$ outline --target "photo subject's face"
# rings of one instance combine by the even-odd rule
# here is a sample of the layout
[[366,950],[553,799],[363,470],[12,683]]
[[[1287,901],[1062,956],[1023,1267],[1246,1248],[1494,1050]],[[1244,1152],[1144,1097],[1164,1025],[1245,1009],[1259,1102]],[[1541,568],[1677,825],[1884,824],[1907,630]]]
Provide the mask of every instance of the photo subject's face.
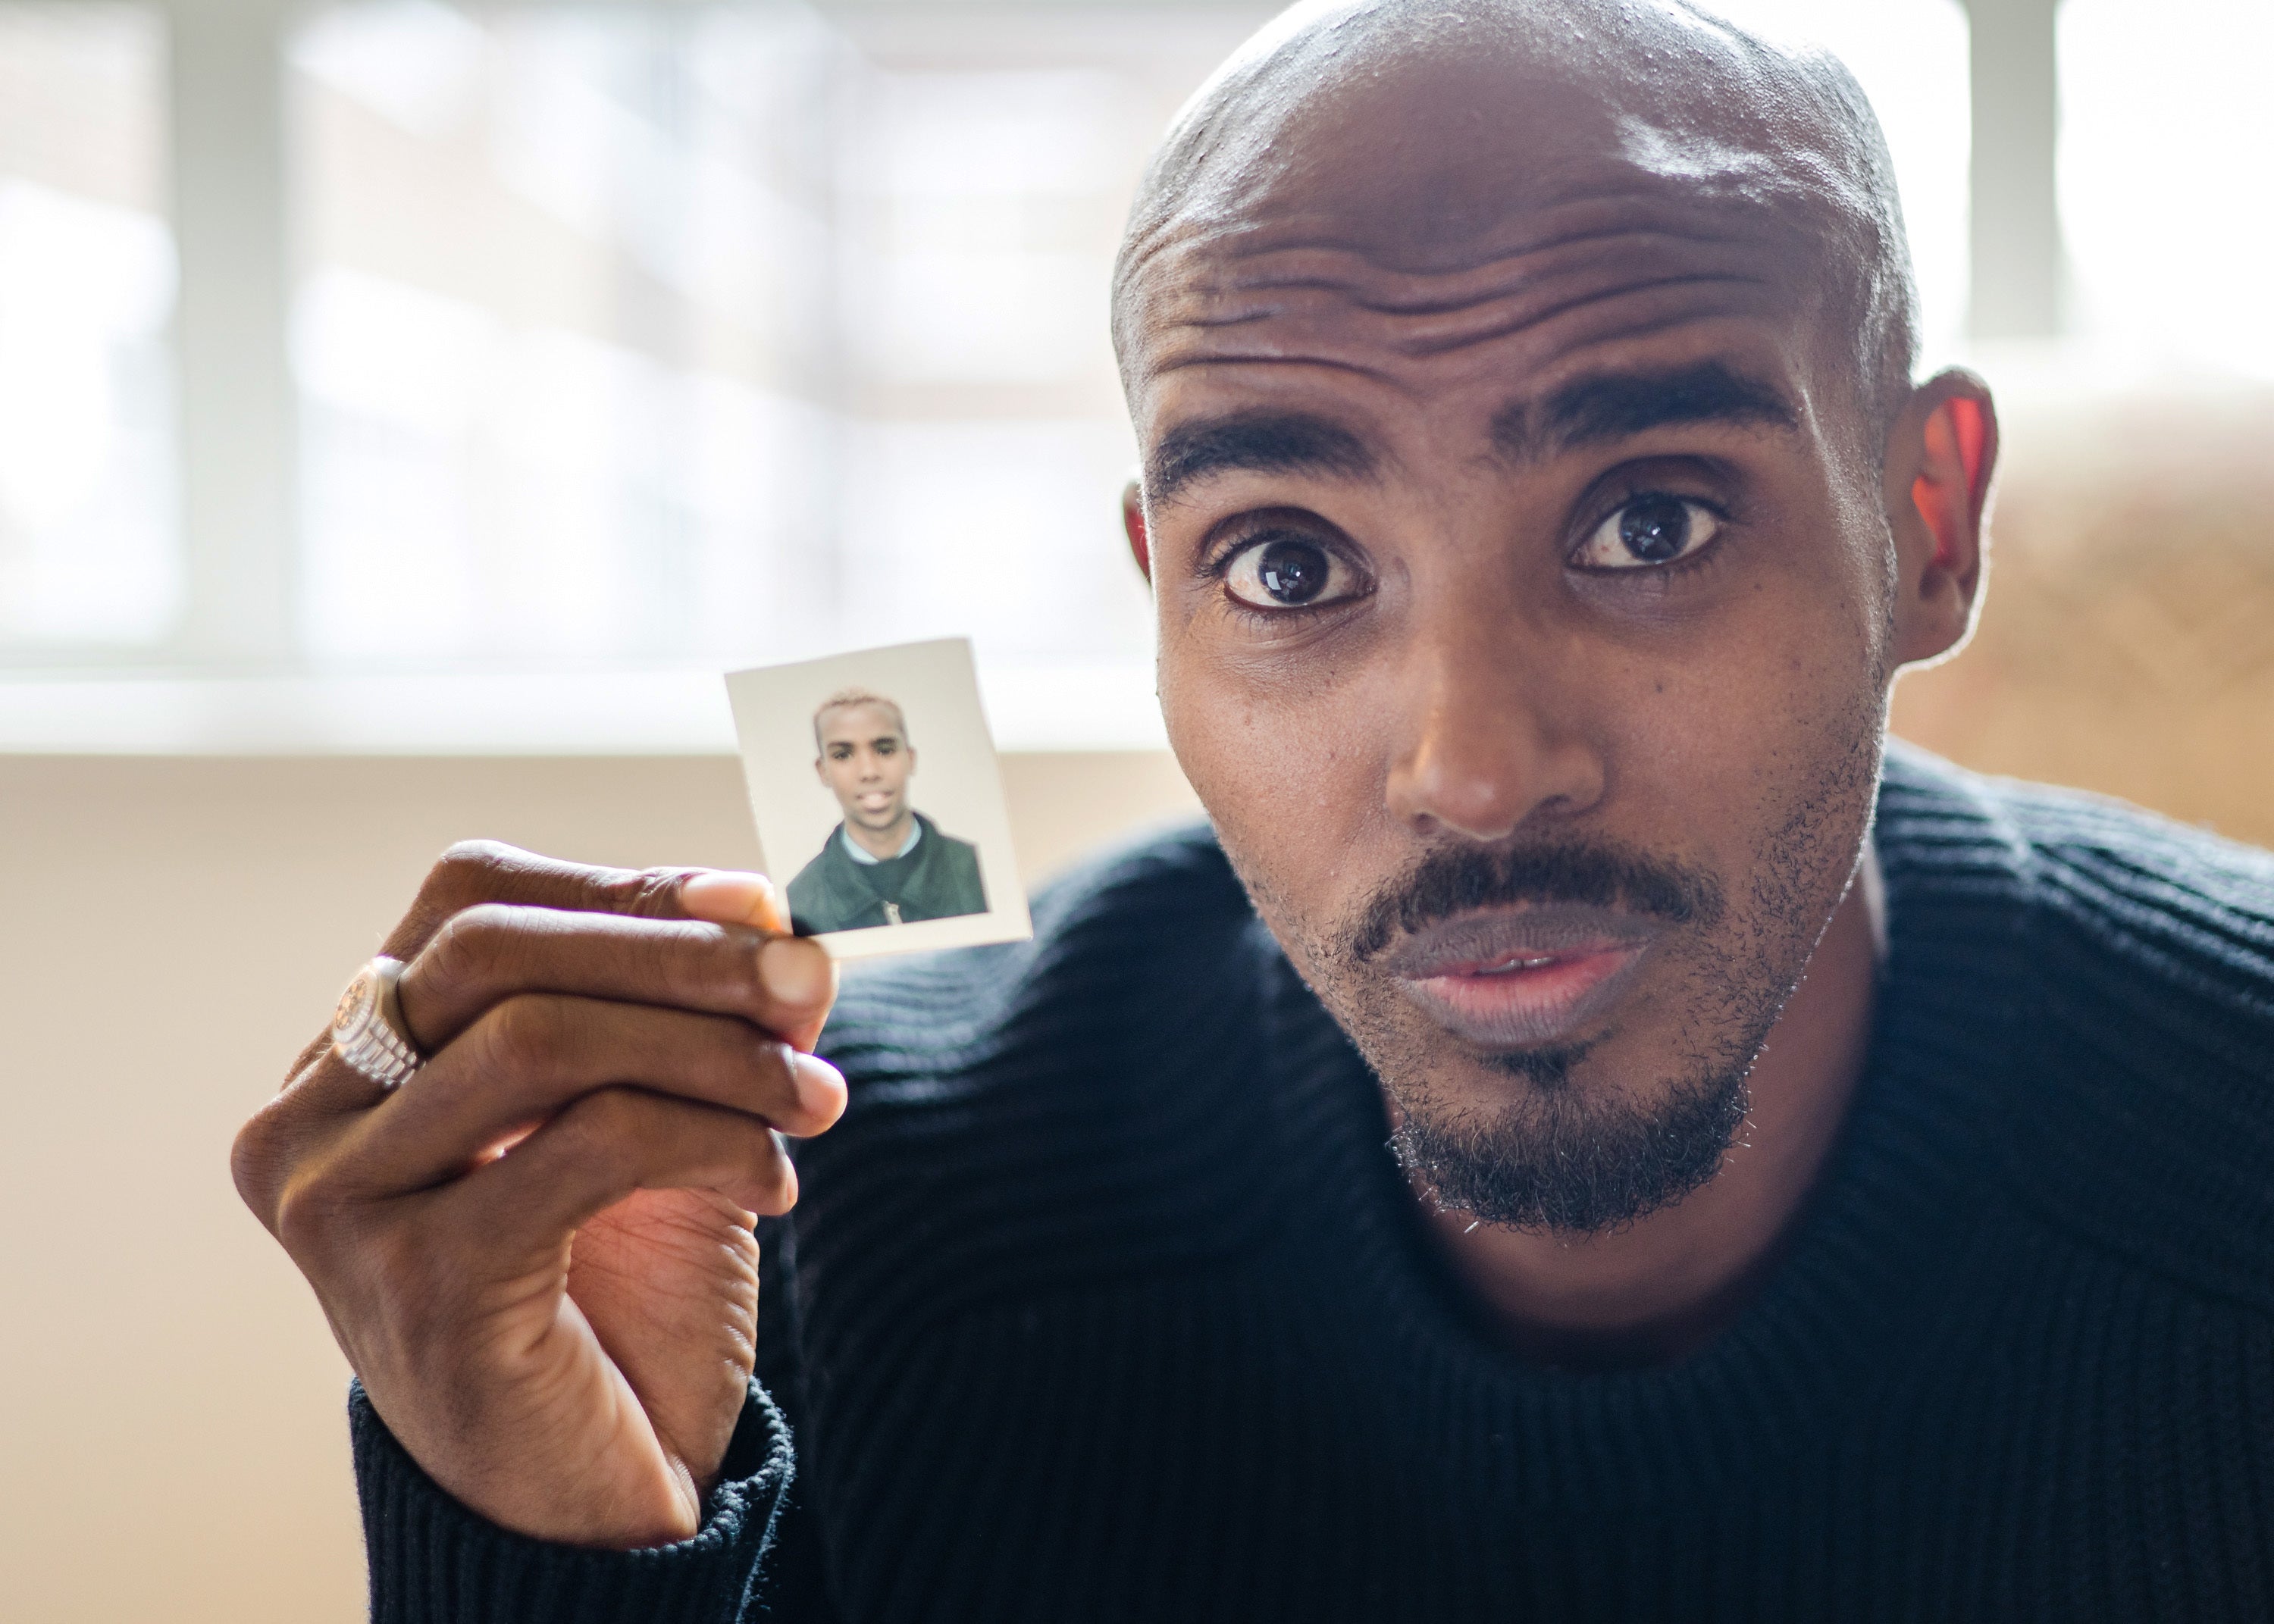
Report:
[[822,741],[819,768],[822,778],[834,793],[848,823],[870,831],[889,831],[908,817],[908,784],[915,760],[892,712],[874,705],[838,706],[824,713],[818,725]]
[[[1675,1199],[1714,1172],[1743,1115],[1743,1078],[1845,889],[1867,826],[1884,718],[1887,533],[1872,471],[1856,468],[1854,389],[1818,365],[1787,271],[1792,245],[1644,203],[1623,240],[1572,210],[1504,222],[1515,252],[1440,244],[1445,272],[1419,269],[1433,244],[1382,241],[1312,197],[1297,232],[1231,231],[1179,262],[1174,295],[1157,299],[1132,367],[1160,635],[1160,692],[1174,748],[1266,921],[1386,1084],[1407,1162],[1446,1204],[1523,1227],[1597,1230]],[[1574,251],[1590,222],[1608,239],[1599,252]]]

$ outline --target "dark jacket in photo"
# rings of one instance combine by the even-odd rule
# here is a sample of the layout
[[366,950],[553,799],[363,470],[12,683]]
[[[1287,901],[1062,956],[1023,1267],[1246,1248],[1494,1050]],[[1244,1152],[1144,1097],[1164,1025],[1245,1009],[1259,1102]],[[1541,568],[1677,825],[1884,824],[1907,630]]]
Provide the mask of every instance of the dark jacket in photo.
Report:
[[921,833],[913,848],[900,856],[862,864],[846,849],[844,824],[833,829],[822,851],[789,883],[788,892],[794,924],[802,933],[817,934],[982,914],[988,910],[975,846],[944,834],[931,820],[920,812],[914,815]]

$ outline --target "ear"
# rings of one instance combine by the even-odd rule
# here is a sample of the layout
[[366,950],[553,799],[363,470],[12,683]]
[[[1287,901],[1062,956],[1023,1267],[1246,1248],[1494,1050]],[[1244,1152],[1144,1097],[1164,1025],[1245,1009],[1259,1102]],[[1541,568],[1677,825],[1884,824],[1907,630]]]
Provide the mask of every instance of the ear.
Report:
[[1122,495],[1122,516],[1125,531],[1133,557],[1141,574],[1150,582],[1149,541],[1142,505],[1142,493],[1139,481],[1133,477],[1126,484]]
[[1897,601],[1894,612],[1894,664],[1901,665],[1939,658],[1960,647],[1970,633],[1978,606],[1987,542],[1985,519],[1999,440],[1994,406],[1987,386],[1971,372],[1949,368],[1916,389],[1889,435],[1882,492],[1897,549]]
[[825,757],[817,756],[813,763],[817,780],[825,786],[830,784],[826,770]]

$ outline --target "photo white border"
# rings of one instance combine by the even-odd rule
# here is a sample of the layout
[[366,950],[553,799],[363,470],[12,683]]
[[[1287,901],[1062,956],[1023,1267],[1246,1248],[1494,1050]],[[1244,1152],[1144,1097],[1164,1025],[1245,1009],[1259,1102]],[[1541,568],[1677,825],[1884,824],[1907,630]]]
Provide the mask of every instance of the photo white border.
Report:
[[[813,938],[838,960],[1025,940],[1033,931],[1016,859],[998,763],[980,693],[969,640],[950,638],[858,650],[822,658],[734,671],[725,678],[741,750],[746,788],[766,871],[783,891],[807,859],[782,860],[776,849],[789,799],[812,793],[812,714],[827,695],[855,686],[871,688],[902,706],[922,776],[927,750],[952,763],[961,783],[951,832],[975,846],[988,910],[982,914],[817,934]],[[786,778],[794,763],[795,786]]]

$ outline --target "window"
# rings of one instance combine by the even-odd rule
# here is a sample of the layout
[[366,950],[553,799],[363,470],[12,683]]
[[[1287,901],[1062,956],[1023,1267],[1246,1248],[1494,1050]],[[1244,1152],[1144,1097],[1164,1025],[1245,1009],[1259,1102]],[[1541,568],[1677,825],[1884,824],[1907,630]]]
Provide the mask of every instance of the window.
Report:
[[182,606],[183,575],[176,522],[169,326],[174,298],[174,250],[162,210],[163,33],[152,13],[117,6],[60,4],[0,6],[0,650],[46,658],[151,644],[169,635]]
[[1957,0],[1714,0],[1715,9],[1762,33],[1813,41],[1835,53],[1859,80],[1880,122],[1894,166],[1920,298],[1923,359],[1929,365],[1950,359],[1960,348],[1967,309],[1969,270],[1969,45],[1967,13]]
[[302,398],[303,638],[316,662],[416,665],[766,655],[801,630],[827,635],[816,557],[831,550],[838,428],[833,410],[828,113],[836,40],[802,12],[516,11],[475,19],[423,0],[328,13],[295,41],[303,274],[293,311],[293,364]]
[[2071,278],[2069,324],[2103,366],[2206,372],[2274,379],[2274,321],[2266,315],[2274,230],[2266,166],[2274,151],[2274,106],[2265,95],[2263,64],[2274,54],[2274,8],[2263,0],[2162,0],[2151,8],[2124,0],[2064,0],[2059,31],[2060,99],[2059,202]]
[[[719,668],[850,644],[969,631],[1006,737],[1068,744],[1152,741],[1148,605],[1118,535],[1116,494],[1135,459],[1107,339],[1107,273],[1133,183],[1156,133],[1196,84],[1273,4],[665,3],[463,7],[431,0],[361,0],[310,11],[0,1],[0,658],[19,667],[154,668],[210,678],[186,715],[235,680],[284,685],[204,738],[257,748],[277,717],[392,718],[382,748],[569,747],[611,715],[595,746],[725,739]],[[2263,0],[2062,0],[2059,199],[2070,267],[2065,356],[2274,372],[2274,329],[2255,311],[2271,226],[2250,207],[2274,122],[2248,75],[2274,41]],[[1930,363],[1965,354],[1970,265],[1997,234],[1969,245],[1969,110],[2022,81],[2015,41],[1947,0],[1719,0],[1744,24],[1818,37],[1846,59],[1879,110],[1904,197]],[[30,737],[13,718],[83,713],[20,682],[0,695],[0,743]],[[2051,195],[2043,155],[2000,140],[2003,180]],[[369,743],[363,723],[282,738]],[[2039,272],[2056,251],[2008,232]]]
[[1111,666],[1149,695],[1148,606],[1118,534],[1118,490],[1135,461],[1106,335],[1106,275],[1137,169],[1175,105],[1262,13],[849,17],[832,26],[794,9],[459,11],[422,0],[386,0],[325,12],[293,39],[301,265],[291,349],[301,402],[302,637],[312,662],[343,667],[760,660],[841,645],[968,631],[994,673]]

